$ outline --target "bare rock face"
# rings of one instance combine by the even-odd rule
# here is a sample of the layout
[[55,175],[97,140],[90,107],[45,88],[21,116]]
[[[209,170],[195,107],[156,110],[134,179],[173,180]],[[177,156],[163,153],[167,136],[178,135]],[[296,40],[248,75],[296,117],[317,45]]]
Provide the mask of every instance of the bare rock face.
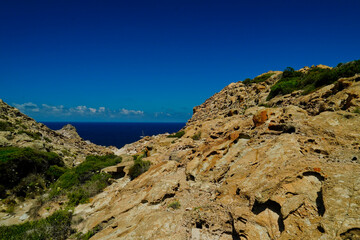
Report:
[[165,134],[147,138],[118,150],[118,154],[132,154],[146,150],[146,159],[153,163],[148,171],[132,181],[126,175],[118,179],[102,193],[93,198],[91,203],[78,206],[75,210],[76,223],[73,227],[84,233],[97,227],[98,232],[90,239],[222,239],[360,239],[360,114],[353,110],[360,108],[360,82],[358,76],[340,80],[305,96],[297,92],[265,101],[271,86],[279,77],[282,72],[277,72],[266,82],[246,86],[240,82],[231,84],[199,106],[194,108],[194,114],[184,129],[185,135],[179,139],[167,138]]
[[69,139],[77,140],[81,140],[81,138],[78,134],[76,128],[70,124],[65,125],[62,129],[56,131],[60,134]]

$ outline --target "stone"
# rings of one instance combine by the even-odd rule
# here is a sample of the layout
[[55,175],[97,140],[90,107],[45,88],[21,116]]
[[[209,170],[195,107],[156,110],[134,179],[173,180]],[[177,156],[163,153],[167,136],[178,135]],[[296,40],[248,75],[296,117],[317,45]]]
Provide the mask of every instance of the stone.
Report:
[[[195,108],[192,117],[182,130],[186,133],[180,139],[167,138],[168,134],[146,137],[113,152],[124,159],[123,163],[101,170],[113,174],[121,173],[121,177],[91,199],[90,203],[80,205],[75,208],[72,228],[85,234],[97,226],[102,227],[91,239],[281,239],[342,239],[359,237],[360,223],[360,167],[360,115],[353,110],[360,107],[360,82],[357,76],[343,79],[305,95],[296,92],[266,100],[270,88],[281,76],[281,71],[276,73],[265,82],[245,85],[241,82],[231,84]],[[144,160],[152,162],[149,170],[132,180],[127,175],[127,170],[133,163],[131,155],[145,152]],[[61,143],[81,147],[101,153],[101,147],[87,144],[75,136],[72,140],[63,134],[51,138]],[[174,201],[180,205],[175,209],[169,207]],[[193,139],[194,134],[201,133],[201,139]],[[306,66],[302,71],[310,71]]]
[[19,220],[22,221],[27,220],[29,218],[29,214],[28,216],[26,213],[24,214],[21,216],[20,216]]

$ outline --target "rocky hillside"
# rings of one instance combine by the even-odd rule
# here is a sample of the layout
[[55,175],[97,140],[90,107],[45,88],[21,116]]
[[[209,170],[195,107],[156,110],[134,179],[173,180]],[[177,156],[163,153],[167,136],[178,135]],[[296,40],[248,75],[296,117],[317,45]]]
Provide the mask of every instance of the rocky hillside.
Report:
[[[112,174],[111,184],[87,203],[78,205],[73,211],[71,228],[78,232],[70,238],[99,239],[189,239],[193,240],[268,239],[360,239],[360,75],[355,61],[355,66],[347,64],[333,69],[322,65],[295,71],[289,67],[284,72],[272,71],[242,82],[232,83],[194,109],[193,116],[182,130],[172,135],[165,134],[141,139],[118,150],[114,149],[115,153],[122,156],[122,162],[115,166],[105,168],[100,172]],[[53,151],[67,158],[69,167],[87,154],[102,153],[108,150],[83,141],[70,125],[55,132],[29,118],[0,101],[0,145],[27,146],[42,150]],[[64,203],[57,200],[39,207],[37,214],[43,217],[49,216],[49,211],[60,208]],[[72,231],[68,229],[60,236],[65,236]]]
[[[91,233],[93,239],[219,239],[360,239],[360,75],[337,79],[328,84],[316,88],[306,95],[302,89],[286,94],[278,94],[272,98],[268,98],[276,83],[283,81],[283,72],[268,72],[251,81],[232,83],[194,109],[194,114],[177,138],[164,135],[145,138],[121,149],[116,153],[129,155],[144,153],[151,166],[147,172],[132,180],[126,174],[132,162],[130,158],[111,170],[125,173],[102,193],[93,198],[90,203],[77,206],[74,213],[73,226],[78,232]],[[304,73],[329,67],[320,66],[302,69],[292,74]]]
[[17,109],[10,106],[0,99],[0,147],[12,146],[21,147],[28,147],[39,150],[50,152],[54,152],[61,156],[65,163],[69,166],[75,165],[83,161],[87,155],[94,154],[98,154],[102,155],[108,153],[113,153],[110,149],[96,145],[88,141],[84,141],[77,133],[75,128],[69,124],[60,130],[56,131],[51,130],[43,124],[36,121],[22,113]]

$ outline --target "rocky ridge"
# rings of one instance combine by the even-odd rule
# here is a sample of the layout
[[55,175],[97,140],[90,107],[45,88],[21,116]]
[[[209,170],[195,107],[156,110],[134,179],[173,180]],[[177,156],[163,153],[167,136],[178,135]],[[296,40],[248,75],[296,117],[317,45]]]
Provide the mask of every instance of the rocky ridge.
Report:
[[101,155],[114,152],[109,148],[96,145],[88,141],[83,140],[76,131],[75,127],[68,125],[64,126],[62,129],[55,131],[51,130],[43,124],[37,122],[33,119],[22,113],[17,109],[8,105],[0,99],[0,123],[3,128],[0,132],[0,146],[5,146],[28,147],[44,151],[51,151],[56,153],[62,157],[65,163],[69,166],[73,166],[83,161],[87,155],[95,154],[96,155]]
[[[84,233],[97,228],[93,239],[220,239],[360,239],[360,233],[360,137],[360,75],[341,79],[304,96],[299,91],[265,101],[271,87],[281,76],[282,72],[272,72],[272,76],[264,82],[246,85],[241,82],[232,83],[194,109],[194,113],[184,129],[185,135],[176,139],[161,135],[145,138],[135,143],[127,145],[115,153],[121,155],[146,153],[145,160],[151,161],[152,165],[148,171],[132,181],[127,175],[117,179],[105,191],[93,198],[90,203],[78,206],[74,213],[74,228]],[[117,166],[126,174],[132,160],[129,158]]]

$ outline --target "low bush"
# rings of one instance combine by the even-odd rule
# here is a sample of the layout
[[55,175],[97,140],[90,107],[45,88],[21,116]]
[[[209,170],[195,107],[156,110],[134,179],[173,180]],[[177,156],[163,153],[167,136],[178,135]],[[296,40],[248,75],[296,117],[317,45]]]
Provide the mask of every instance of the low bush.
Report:
[[185,131],[180,131],[174,134],[168,135],[167,138],[181,138],[185,133]]
[[13,131],[14,129],[12,126],[12,124],[6,121],[0,121],[0,131]]
[[197,132],[199,133],[194,134],[191,138],[194,140],[200,140],[201,138],[201,132]]
[[250,78],[245,78],[247,79],[243,80],[243,84],[248,85],[252,83],[252,79]]
[[56,181],[59,177],[63,175],[66,171],[67,170],[66,167],[55,165],[53,165],[49,167],[45,174],[46,174],[47,181],[48,180],[52,182]]
[[258,83],[263,82],[267,80],[276,73],[267,73],[265,74],[264,74],[260,76],[255,77],[252,81],[254,83]]
[[134,165],[130,167],[129,171],[129,175],[132,180],[139,176],[143,173],[147,171],[150,167],[151,164],[150,161],[145,161],[141,159],[147,155],[145,154],[141,154],[143,155],[134,155]]
[[32,198],[39,194],[44,193],[42,192],[46,189],[47,183],[43,175],[39,174],[29,174],[29,175],[25,177],[12,189],[12,193],[19,197],[32,197]]
[[[115,165],[121,162],[122,158],[114,155],[96,156],[92,155],[87,157],[85,161],[76,167],[71,169],[67,169],[51,187],[50,198],[53,198],[59,195],[64,195],[66,194],[69,200],[68,204],[71,206],[75,206],[79,204],[87,202],[89,198],[95,195],[104,189],[108,185],[108,179],[112,176],[105,173],[100,173],[101,169],[106,167]],[[64,169],[58,168],[53,168],[53,175],[60,174],[60,172]]]
[[71,206],[78,206],[76,205],[87,203],[89,200],[90,195],[89,194],[87,191],[82,188],[81,188],[74,190],[67,194],[68,200],[68,205]]
[[21,224],[17,225],[5,226],[0,226],[0,240],[17,240],[21,239],[42,240],[50,239],[63,240],[67,239],[71,232],[71,223],[72,215],[70,211],[64,210],[59,210],[47,218],[36,221],[31,221]]
[[96,226],[92,229],[90,230],[86,233],[85,234],[79,233],[75,235],[76,239],[81,240],[88,240],[98,232],[102,230],[102,227],[99,225]]
[[40,140],[42,136],[42,134],[38,132],[32,132],[24,130],[21,130],[17,133],[20,134],[25,134],[32,138],[32,139],[36,140]]
[[290,67],[286,68],[283,72],[281,79],[275,84],[271,88],[271,90],[267,98],[269,100],[278,95],[284,95],[292,92],[298,90],[303,90],[303,94],[307,94],[317,89],[326,85],[332,84],[340,78],[353,76],[358,73],[360,73],[360,60],[356,60],[348,63],[342,64],[338,64],[337,67],[330,69],[324,69],[316,67],[311,69],[306,73],[299,72]]
[[243,84],[248,85],[252,84],[253,83],[258,83],[263,82],[267,80],[276,73],[267,73],[265,74],[264,74],[260,76],[258,76],[253,79],[248,78],[243,81]]
[[180,205],[179,201],[176,200],[172,202],[167,206],[170,208],[175,209],[179,209],[181,205]]
[[[50,152],[45,152],[36,150],[29,148],[7,147],[0,147],[0,182],[4,189],[13,189],[15,194],[19,196],[23,196],[30,192],[30,189],[34,190],[35,186],[44,188],[42,186],[49,184],[45,181],[51,181],[55,180],[56,176],[48,177],[47,173],[50,168],[55,166],[60,168],[65,166],[62,160],[57,154]],[[29,185],[29,190],[25,190]]]

